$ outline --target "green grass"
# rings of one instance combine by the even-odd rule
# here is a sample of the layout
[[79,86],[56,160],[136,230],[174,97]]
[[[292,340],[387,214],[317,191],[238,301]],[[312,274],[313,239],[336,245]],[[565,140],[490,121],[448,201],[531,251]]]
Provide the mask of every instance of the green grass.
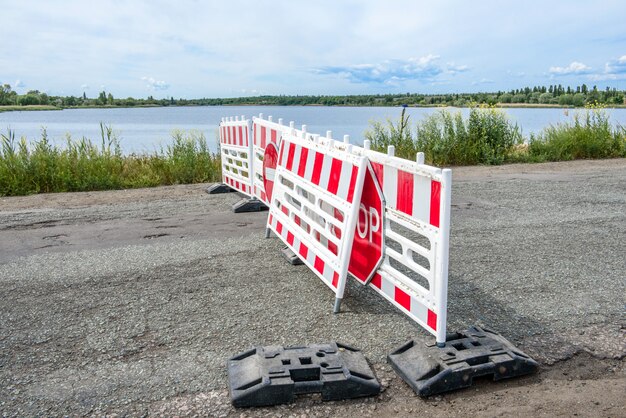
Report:
[[528,141],[524,140],[517,125],[511,123],[502,110],[489,107],[475,107],[470,109],[469,117],[464,118],[461,113],[441,110],[417,122],[413,130],[404,109],[398,121],[388,120],[386,124],[374,121],[365,137],[371,141],[372,148],[384,153],[389,145],[395,146],[396,156],[413,160],[418,151],[424,152],[426,163],[440,166],[445,165],[451,166],[521,162],[562,161],[577,159],[592,159],[626,157],[626,128],[618,125],[614,126],[605,110],[595,105],[574,114],[572,121],[547,127],[537,135],[532,135]]
[[40,140],[28,143],[25,138],[17,140],[12,132],[0,135],[0,196],[12,196],[39,193],[85,191],[134,188],[176,184],[218,181],[221,177],[221,165],[220,156],[209,151],[206,139],[202,133],[175,131],[169,144],[149,154],[133,155],[122,155],[120,142],[111,128],[101,124],[101,143],[97,144],[86,138],[75,140],[68,136],[65,147],[51,145],[44,129]]
[[370,140],[373,149],[384,152],[389,145],[395,145],[396,156],[413,160],[418,151],[424,152],[427,163],[437,165],[455,165],[500,164],[509,160],[509,156],[513,155],[518,146],[524,142],[518,126],[509,122],[505,113],[495,108],[472,107],[468,118],[464,118],[460,112],[451,112],[447,110],[441,110],[417,122],[412,132],[408,117],[403,109],[399,122],[388,120],[386,126],[378,122],[372,122],[372,130],[366,133],[366,138]]
[[584,111],[575,113],[571,122],[562,123],[550,126],[544,129],[540,134],[531,136],[528,148],[528,157],[534,161],[559,161],[579,159],[598,159],[605,158],[626,157],[626,128],[622,126],[613,126],[607,113],[602,109],[593,107]]

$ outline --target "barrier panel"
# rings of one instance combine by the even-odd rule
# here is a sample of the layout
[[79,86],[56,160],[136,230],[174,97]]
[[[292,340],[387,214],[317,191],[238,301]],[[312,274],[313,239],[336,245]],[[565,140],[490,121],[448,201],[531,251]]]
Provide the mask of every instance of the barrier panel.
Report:
[[365,174],[368,167],[367,158],[334,147],[334,140],[324,143],[308,134],[304,130],[298,133],[294,130],[283,137],[280,147],[278,163],[268,218],[268,226],[294,253],[299,255],[302,260],[336,295],[335,312],[339,310],[345,287],[349,262],[358,214]]
[[246,195],[253,196],[253,185],[254,167],[251,161],[252,151],[252,143],[249,137],[250,122],[243,117],[223,118],[219,126],[220,138],[220,147],[222,166],[222,175],[223,183],[236,190]]
[[[394,148],[390,147],[388,155],[370,150],[367,140],[364,148],[352,147],[352,153],[369,159],[384,196],[385,206],[383,219],[384,259],[368,285],[435,336],[438,344],[443,344],[446,340],[448,265],[451,195],[451,170],[424,165],[423,153],[419,153],[415,162],[393,156]],[[364,278],[356,277],[363,285],[368,283]],[[368,190],[364,190],[363,194],[369,194]]]

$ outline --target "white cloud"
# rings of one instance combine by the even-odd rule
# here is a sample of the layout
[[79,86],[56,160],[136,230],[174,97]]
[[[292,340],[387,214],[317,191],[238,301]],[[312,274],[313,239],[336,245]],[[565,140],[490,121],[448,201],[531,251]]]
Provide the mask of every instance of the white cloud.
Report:
[[84,90],[87,90],[91,87],[87,84],[83,84],[79,87]]
[[167,90],[170,86],[169,84],[162,80],[157,80],[152,77],[147,77],[145,76],[140,79],[147,82],[146,87],[152,90]]
[[19,79],[17,79],[14,84],[14,87],[17,88],[22,88],[26,87],[26,84],[22,81]]
[[577,74],[586,74],[590,73],[592,68],[580,62],[574,61],[565,67],[560,67],[556,66],[550,67],[549,72],[552,74],[566,75]]
[[453,74],[468,71],[469,67],[465,65],[457,65],[449,63],[446,65],[439,64],[439,55],[430,54],[419,58],[414,57],[404,60],[385,60],[375,64],[358,64],[342,66],[325,66],[314,69],[314,72],[321,74],[334,74],[356,83],[378,83],[393,86],[399,86],[403,81],[412,80],[425,80],[429,81],[444,73]]

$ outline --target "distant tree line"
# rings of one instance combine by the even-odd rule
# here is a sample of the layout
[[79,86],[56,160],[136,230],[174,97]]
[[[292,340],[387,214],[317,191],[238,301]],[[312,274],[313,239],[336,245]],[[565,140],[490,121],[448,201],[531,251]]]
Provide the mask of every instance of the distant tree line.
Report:
[[607,105],[626,105],[626,92],[607,87],[603,91],[595,86],[590,88],[585,84],[574,87],[558,85],[527,87],[512,90],[487,93],[422,94],[416,93],[364,95],[290,95],[225,98],[173,99],[175,97],[156,99],[152,96],[138,99],[130,97],[124,98],[114,98],[112,94],[105,91],[100,92],[96,98],[88,98],[84,92],[82,96],[50,96],[37,90],[33,90],[21,95],[14,91],[8,83],[0,86],[0,105],[24,106],[29,105],[49,105],[61,108],[88,107],[177,106],[254,105],[273,105],[277,106],[290,105],[355,106],[396,106],[400,105],[415,106],[467,106],[475,103],[492,105],[507,104],[555,105],[581,107],[591,103],[597,103]]

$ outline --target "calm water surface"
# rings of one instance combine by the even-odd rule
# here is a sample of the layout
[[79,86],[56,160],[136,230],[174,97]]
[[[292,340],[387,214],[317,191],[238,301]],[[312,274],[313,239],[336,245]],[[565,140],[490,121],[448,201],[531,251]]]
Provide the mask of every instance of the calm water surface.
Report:
[[[332,130],[334,138],[341,139],[345,133],[350,135],[352,143],[361,144],[370,121],[375,120],[383,121],[389,117],[395,119],[399,117],[402,108],[386,107],[321,107],[304,106],[282,107],[258,106],[179,107],[102,109],[76,109],[57,111],[0,112],[0,132],[5,133],[9,129],[14,130],[17,137],[24,136],[30,140],[40,139],[42,128],[46,128],[49,137],[54,143],[63,144],[67,133],[77,139],[84,136],[99,143],[100,137],[99,122],[112,126],[120,138],[124,152],[148,152],[168,143],[171,137],[171,132],[176,129],[201,131],[207,138],[213,150],[217,150],[217,127],[221,117],[226,116],[244,115],[250,117],[263,113],[265,117],[272,115],[275,121],[282,117],[285,124],[293,120],[297,127],[306,123],[308,132],[323,134],[328,130]],[[569,120],[576,111],[562,109],[515,108],[504,110],[521,128],[525,136],[540,130],[548,125]],[[407,108],[413,122],[437,111],[435,108]],[[612,122],[626,125],[626,109],[608,109]],[[469,109],[459,109],[464,115],[468,115]]]

